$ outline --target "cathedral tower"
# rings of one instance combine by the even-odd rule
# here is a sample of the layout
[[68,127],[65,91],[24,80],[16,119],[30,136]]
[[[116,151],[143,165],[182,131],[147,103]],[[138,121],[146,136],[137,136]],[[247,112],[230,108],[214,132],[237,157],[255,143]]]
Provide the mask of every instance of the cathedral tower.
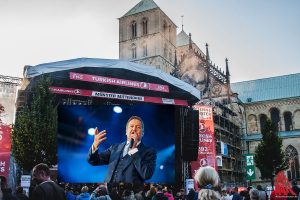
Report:
[[154,66],[168,73],[172,72],[174,68],[173,65],[175,60],[176,40],[176,25],[171,20],[157,5],[153,0],[141,0],[140,2],[119,19],[119,58],[143,64]]

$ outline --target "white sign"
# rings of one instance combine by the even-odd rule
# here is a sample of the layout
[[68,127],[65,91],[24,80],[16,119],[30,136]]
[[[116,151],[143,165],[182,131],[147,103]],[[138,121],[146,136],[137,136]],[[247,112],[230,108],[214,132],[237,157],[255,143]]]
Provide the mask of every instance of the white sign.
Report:
[[24,187],[28,187],[29,189],[30,185],[31,177],[30,175],[22,175],[21,178],[21,186]]
[[212,115],[213,117],[212,112],[212,107],[205,107],[203,106],[199,108],[199,119],[213,120],[212,119]]
[[246,166],[253,166],[254,164],[254,160],[253,155],[249,155],[247,156],[246,157]]
[[144,97],[142,96],[131,95],[119,94],[113,93],[101,92],[93,91],[92,94],[92,96],[99,97],[109,98],[114,99],[120,99],[129,100],[140,101],[144,101]]
[[190,189],[194,189],[194,179],[186,179],[186,194],[188,194],[190,190]]
[[222,156],[218,155],[217,157],[216,155],[217,166],[223,167],[221,166],[223,166],[222,163]]

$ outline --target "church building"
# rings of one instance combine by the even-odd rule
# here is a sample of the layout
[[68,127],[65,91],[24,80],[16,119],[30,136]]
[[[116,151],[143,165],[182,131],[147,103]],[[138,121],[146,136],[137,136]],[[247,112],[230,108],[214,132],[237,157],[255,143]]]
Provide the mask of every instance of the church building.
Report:
[[[225,58],[226,72],[211,62],[207,43],[205,53],[192,41],[191,34],[187,34],[183,29],[177,36],[177,27],[174,23],[160,8],[153,0],[142,0],[119,19],[119,58],[128,60],[157,68],[174,76],[188,83],[198,89],[202,100],[198,103],[214,106],[215,138],[218,157],[220,159],[219,166],[219,173],[223,183],[228,184],[238,184],[244,182],[244,174],[243,165],[244,165],[242,140],[243,108],[230,87],[230,76],[228,62]],[[185,163],[184,169],[190,168],[189,163]],[[191,178],[188,172],[184,178]]]
[[[299,173],[300,129],[300,74],[296,74],[235,83],[230,83],[229,60],[225,57],[225,67],[216,66],[211,60],[209,54],[208,44],[205,45],[205,54],[192,39],[192,33],[187,34],[183,29],[177,34],[176,25],[160,8],[153,0],[142,0],[119,19],[119,58],[128,60],[157,68],[174,76],[190,84],[199,90],[201,97],[200,104],[212,105],[214,109],[214,121],[216,146],[218,162],[218,169],[222,183],[228,185],[246,182],[244,154],[253,153],[261,138],[261,129],[266,118],[270,118],[274,123],[278,124],[279,135],[283,140],[283,146],[286,157],[289,161],[289,168],[285,172],[289,180],[300,179]],[[253,182],[261,183],[259,170],[256,168],[256,178]],[[185,178],[190,178],[188,173]]]
[[[283,145],[282,149],[284,152],[288,164],[288,168],[285,172],[286,177],[290,180],[299,180],[299,167],[300,135],[300,73],[287,75],[233,83],[232,86],[233,90],[237,92],[241,101],[242,101],[245,109],[246,132],[245,139],[249,153],[254,153],[255,149],[262,138],[262,130],[265,124],[266,119],[269,118],[273,123],[277,125],[278,136],[283,139]],[[259,181],[260,171],[256,168],[256,181]]]

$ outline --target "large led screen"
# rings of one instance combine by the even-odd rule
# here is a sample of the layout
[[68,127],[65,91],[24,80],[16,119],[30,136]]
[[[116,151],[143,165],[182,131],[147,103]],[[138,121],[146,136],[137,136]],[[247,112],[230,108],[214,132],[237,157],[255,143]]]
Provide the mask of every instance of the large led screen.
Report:
[[[112,147],[119,145],[127,140],[126,131],[126,123],[131,116],[137,116],[142,119],[144,126],[144,134],[139,145],[142,144],[156,153],[155,165],[153,166],[154,171],[150,177],[144,182],[159,183],[174,183],[175,179],[175,110],[174,106],[164,105],[142,104],[144,105],[121,105],[71,106],[63,105],[59,106],[58,111],[58,178],[60,182],[79,183],[97,183],[106,182],[106,177],[113,170],[118,170],[108,165],[93,166],[88,161],[88,154],[94,140],[94,135],[96,126],[99,131],[106,130],[106,139],[98,146],[98,152],[111,151]],[[147,154],[145,160],[140,161],[133,166],[125,164],[126,169],[130,167],[135,167],[147,162],[151,158],[152,154]],[[118,153],[110,162],[121,163],[122,154]],[[139,176],[138,173],[133,172],[132,176]],[[116,176],[115,171],[112,175]],[[142,153],[142,150],[136,153]]]

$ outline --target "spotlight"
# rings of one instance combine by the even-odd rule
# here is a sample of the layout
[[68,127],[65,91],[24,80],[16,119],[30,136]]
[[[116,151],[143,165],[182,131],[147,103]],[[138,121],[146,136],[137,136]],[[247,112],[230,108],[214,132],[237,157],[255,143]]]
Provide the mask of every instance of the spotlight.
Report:
[[163,170],[164,169],[164,165],[160,165],[159,169],[160,167],[160,170]]
[[114,108],[113,109],[115,113],[121,113],[122,112],[122,108],[119,106],[114,106]]
[[88,130],[88,134],[92,136],[94,135],[95,129],[96,128],[89,128]]

